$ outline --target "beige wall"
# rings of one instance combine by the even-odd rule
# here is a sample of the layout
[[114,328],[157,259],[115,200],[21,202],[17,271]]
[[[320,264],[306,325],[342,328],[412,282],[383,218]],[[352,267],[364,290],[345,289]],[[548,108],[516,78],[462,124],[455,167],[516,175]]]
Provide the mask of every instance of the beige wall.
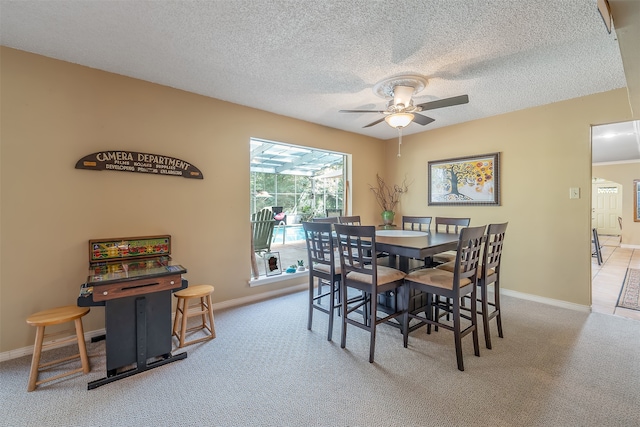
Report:
[[[590,242],[588,233],[590,218],[590,125],[630,119],[625,90],[620,90],[435,130],[403,138],[403,157],[396,158],[397,140],[385,142],[276,115],[153,84],[2,47],[1,54],[1,170],[0,353],[32,345],[35,332],[23,321],[30,313],[59,305],[74,304],[88,265],[87,241],[92,238],[161,234],[173,235],[173,258],[187,267],[189,283],[210,283],[216,286],[215,301],[226,301],[285,287],[292,283],[249,288],[249,137],[255,137],[345,152],[353,155],[353,213],[362,215],[364,222],[379,223],[379,210],[368,188],[378,172],[398,181],[406,175],[415,181],[398,211],[408,214],[471,216],[474,225],[508,220],[510,224],[506,249],[503,286],[508,289],[584,305],[590,305]],[[426,161],[496,151],[502,152],[502,207],[428,208],[426,201]],[[84,155],[112,148],[166,155],[194,163],[205,175],[202,181],[119,172],[75,170],[73,166]],[[87,331],[103,328],[103,309],[94,308],[84,324]],[[568,200],[569,187],[581,187],[582,199]]]
[[[505,221],[509,221],[503,261],[503,287],[518,292],[590,306],[590,268],[591,264],[590,241],[591,156],[590,125],[627,120],[630,114],[625,90],[617,90],[425,132],[403,138],[402,158],[396,159],[397,140],[388,141],[387,148],[389,175],[399,181],[406,174],[415,181],[410,190],[411,197],[402,198],[400,211],[405,214],[439,216],[456,216],[471,217],[473,226]],[[427,205],[426,181],[428,161],[501,151],[501,169],[502,207],[432,207]],[[581,199],[569,199],[569,187],[580,187]]]
[[633,218],[634,212],[633,207],[634,197],[633,193],[634,185],[633,181],[640,179],[640,163],[635,163],[600,165],[595,165],[591,168],[593,177],[601,178],[618,183],[622,185],[622,217],[623,227],[621,244],[625,245],[640,246],[640,222],[634,222]]
[[[0,352],[33,345],[35,331],[25,323],[25,318],[33,312],[59,305],[75,304],[80,284],[87,278],[89,238],[171,234],[173,238],[173,258],[188,269],[188,282],[215,284],[215,303],[283,288],[286,284],[249,288],[250,269],[249,138],[255,137],[346,152],[353,155],[353,210],[375,212],[375,201],[369,196],[367,182],[374,182],[376,171],[383,169],[383,141],[308,123],[137,80],[10,49],[1,48],[1,195]],[[203,172],[204,180],[108,171],[99,172],[73,169],[77,160],[88,154],[112,148],[166,155],[189,161]],[[104,309],[97,307],[85,318],[86,331],[103,328]]]

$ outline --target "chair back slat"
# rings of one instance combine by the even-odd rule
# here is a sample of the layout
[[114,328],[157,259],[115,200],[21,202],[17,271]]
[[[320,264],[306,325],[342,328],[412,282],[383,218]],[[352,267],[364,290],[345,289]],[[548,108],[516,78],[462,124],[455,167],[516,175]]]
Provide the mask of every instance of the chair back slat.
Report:
[[357,225],[357,226],[361,225],[361,219],[359,215],[355,216],[340,216],[339,218],[339,222],[340,224],[353,225]]
[[501,259],[505,235],[508,222],[507,223],[495,224],[490,224],[488,227],[485,242],[485,246],[482,265],[485,270],[493,269],[497,271],[500,267],[500,263]]
[[470,223],[470,218],[462,218],[440,217],[435,217],[435,232],[442,232],[454,234],[458,234],[462,227],[468,227]]
[[375,248],[375,226],[362,226],[339,224],[335,224],[336,238],[338,242],[341,259],[341,267],[344,275],[348,275],[349,272],[356,272],[374,276],[372,280],[376,280],[377,273],[376,262],[377,258],[371,248]]
[[461,229],[459,243],[456,256],[456,265],[460,266],[454,270],[454,285],[460,284],[460,279],[467,278],[471,280],[474,284],[477,283],[477,278],[478,268],[481,258],[481,254],[486,226],[480,226],[478,227],[467,227]]
[[318,265],[326,265],[329,270],[334,264],[335,259],[334,244],[332,233],[332,226],[330,223],[316,222],[302,222],[304,230],[308,256],[308,266],[311,269]]
[[431,223],[432,221],[432,217],[412,216],[402,216],[402,226],[403,230],[422,231],[429,232]]
[[335,217],[328,217],[322,218],[324,217],[314,218],[312,220],[313,222],[317,222],[334,224],[339,222],[339,218],[334,216]]

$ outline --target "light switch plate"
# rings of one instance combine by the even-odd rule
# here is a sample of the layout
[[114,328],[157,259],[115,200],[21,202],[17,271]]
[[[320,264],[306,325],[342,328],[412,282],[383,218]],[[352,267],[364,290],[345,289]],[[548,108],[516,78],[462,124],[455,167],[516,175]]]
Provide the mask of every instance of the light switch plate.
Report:
[[580,188],[578,187],[573,187],[571,188],[570,189],[570,199],[579,199],[580,197]]

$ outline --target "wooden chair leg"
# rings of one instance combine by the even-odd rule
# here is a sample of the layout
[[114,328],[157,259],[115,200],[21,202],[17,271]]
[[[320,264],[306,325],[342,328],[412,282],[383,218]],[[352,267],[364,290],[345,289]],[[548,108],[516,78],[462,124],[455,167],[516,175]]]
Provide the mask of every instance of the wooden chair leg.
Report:
[[498,330],[498,334],[500,338],[503,338],[503,332],[501,318],[500,298],[499,285],[499,281],[494,282],[494,299],[495,309],[497,312],[496,317],[496,321]]
[[487,286],[483,284],[480,289],[481,293],[481,308],[483,324],[483,328],[485,339],[485,344],[487,349],[491,349],[492,347],[491,343],[490,328],[489,324],[490,318],[488,299],[488,291]]
[[308,322],[307,329],[310,330],[312,329],[313,310],[314,298],[314,279],[313,276],[310,280],[309,286],[308,307]]
[[327,340],[330,341],[332,340],[332,335],[334,319],[335,304],[336,302],[334,289],[335,283],[330,283],[329,304],[329,311],[328,316],[329,314],[328,331]]
[[480,356],[479,343],[479,338],[477,322],[477,287],[474,287],[471,296],[471,318],[472,336],[475,356]]
[[[456,300],[453,304],[453,315],[454,337],[456,356],[458,369],[461,371],[464,371],[464,367],[462,350],[461,331],[460,304],[459,300]],[[435,319],[438,320],[438,318]]]

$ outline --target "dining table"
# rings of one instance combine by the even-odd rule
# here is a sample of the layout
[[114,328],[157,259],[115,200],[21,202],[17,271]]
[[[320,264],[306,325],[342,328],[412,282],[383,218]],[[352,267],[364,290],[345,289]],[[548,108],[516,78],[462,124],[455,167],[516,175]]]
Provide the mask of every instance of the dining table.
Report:
[[459,238],[458,234],[435,232],[430,232],[407,230],[377,230],[375,242],[377,252],[384,252],[389,254],[389,266],[397,268],[406,273],[409,273],[409,260],[413,258],[421,260],[443,252],[457,249]]
[[[378,253],[384,252],[389,255],[388,266],[399,269],[407,274],[410,269],[410,259],[426,260],[434,255],[443,252],[457,249],[460,235],[449,233],[382,229],[376,231],[375,246]],[[402,296],[389,292],[378,296],[378,308],[385,312],[395,312],[397,306],[402,304]],[[408,310],[413,313],[425,311],[428,306],[430,296],[419,291],[411,291]],[[417,324],[410,327],[410,331],[418,328],[422,324]],[[392,326],[401,326],[391,322]]]

